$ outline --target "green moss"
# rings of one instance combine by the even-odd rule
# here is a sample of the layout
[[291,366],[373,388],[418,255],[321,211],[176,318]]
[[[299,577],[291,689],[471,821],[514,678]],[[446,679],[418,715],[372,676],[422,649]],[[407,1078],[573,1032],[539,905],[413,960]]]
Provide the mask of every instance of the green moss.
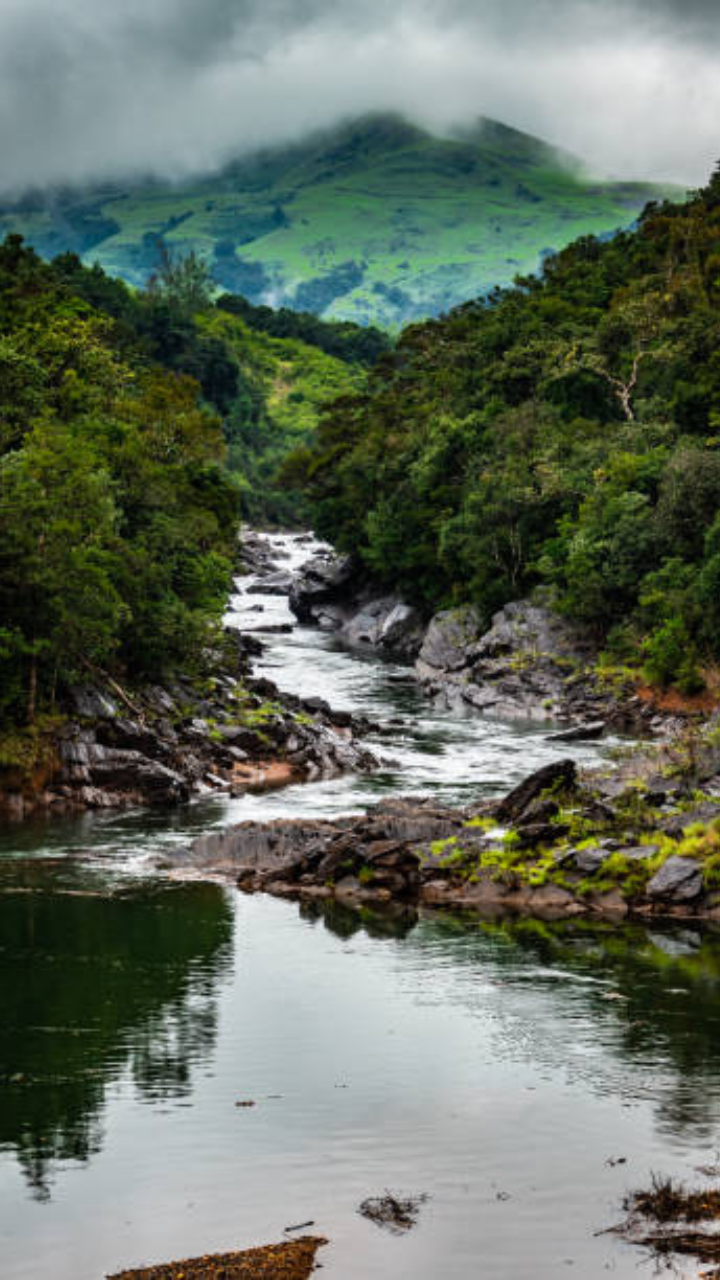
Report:
[[55,735],[65,722],[65,718],[59,715],[47,715],[37,718],[34,724],[21,729],[8,730],[0,735],[0,770],[19,773],[23,777],[29,776],[35,771],[49,766],[56,757]]

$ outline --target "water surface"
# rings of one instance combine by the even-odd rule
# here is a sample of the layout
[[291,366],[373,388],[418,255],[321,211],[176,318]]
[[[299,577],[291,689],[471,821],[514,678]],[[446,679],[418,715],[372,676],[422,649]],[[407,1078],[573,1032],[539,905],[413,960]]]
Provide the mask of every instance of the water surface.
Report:
[[[94,1280],[114,1268],[280,1239],[286,1226],[311,1220],[333,1243],[323,1254],[324,1275],[350,1278],[529,1277],[635,1275],[639,1257],[611,1236],[593,1235],[618,1219],[621,1194],[659,1168],[685,1174],[716,1159],[720,1097],[717,1047],[720,1042],[720,936],[575,924],[498,926],[429,915],[419,921],[339,908],[310,910],[265,898],[243,898],[218,886],[144,882],[36,862],[18,894],[15,876],[5,877],[0,901],[3,947],[0,957],[0,1182],[2,1275],[23,1280],[51,1273],[60,1280]],[[386,1235],[355,1213],[361,1200],[386,1189],[429,1194],[418,1229],[400,1240]]]

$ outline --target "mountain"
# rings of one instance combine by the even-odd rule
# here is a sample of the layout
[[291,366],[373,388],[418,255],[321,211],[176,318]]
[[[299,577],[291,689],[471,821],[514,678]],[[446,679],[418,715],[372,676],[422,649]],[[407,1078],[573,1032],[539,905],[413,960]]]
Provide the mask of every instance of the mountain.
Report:
[[157,264],[159,242],[182,254],[194,249],[210,260],[219,287],[257,302],[283,305],[330,317],[391,326],[432,315],[535,270],[546,256],[581,235],[605,236],[632,223],[646,202],[671,193],[649,184],[590,180],[580,162],[536,138],[488,119],[450,138],[438,138],[397,117],[381,115],[356,120],[288,147],[270,149],[230,164],[221,171],[176,184],[156,180],[88,189],[33,192],[0,209],[0,232],[20,232],[44,257],[71,250],[135,285],[143,285]]

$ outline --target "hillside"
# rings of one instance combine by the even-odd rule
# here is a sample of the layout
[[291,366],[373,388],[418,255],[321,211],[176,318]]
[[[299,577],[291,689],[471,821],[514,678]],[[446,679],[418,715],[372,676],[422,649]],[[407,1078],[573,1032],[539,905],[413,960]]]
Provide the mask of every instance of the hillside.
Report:
[[515,287],[405,331],[392,355],[378,365],[365,394],[327,414],[312,452],[297,455],[286,472],[314,498],[318,530],[345,550],[358,551],[375,577],[428,610],[465,602],[475,605],[486,627],[495,611],[539,588],[564,613],[590,627],[611,662],[643,667],[647,681],[696,693],[720,661],[720,168],[704,191],[683,204],[649,208],[636,231],[621,234],[606,243],[585,236],[548,262],[541,277],[524,278]]
[[651,185],[590,181],[580,163],[535,138],[489,120],[455,138],[437,138],[395,117],[376,116],[356,121],[287,148],[271,150],[231,164],[221,172],[174,185],[157,181],[79,191],[34,192],[0,211],[0,233],[20,232],[46,257],[70,250],[141,287],[158,264],[158,242],[183,253],[194,249],[206,258],[220,287],[251,300],[392,327],[437,313],[537,268],[543,257],[583,234],[604,235],[631,224],[645,203],[663,193]]

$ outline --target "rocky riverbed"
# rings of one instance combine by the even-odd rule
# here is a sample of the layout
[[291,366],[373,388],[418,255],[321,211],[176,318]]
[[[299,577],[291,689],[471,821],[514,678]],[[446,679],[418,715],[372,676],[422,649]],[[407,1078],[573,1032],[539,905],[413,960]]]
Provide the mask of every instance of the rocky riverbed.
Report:
[[538,769],[503,798],[464,810],[446,808],[430,800],[392,798],[363,813],[330,820],[278,820],[266,823],[248,822],[197,839],[181,861],[194,872],[235,881],[244,892],[264,891],[280,897],[335,900],[351,904],[395,902],[503,914],[521,914],[554,919],[572,916],[648,916],[720,919],[720,764],[711,751],[707,760],[707,793],[698,793],[689,778],[656,779],[651,790],[635,778],[626,785],[612,777],[581,777],[571,759]]
[[[0,767],[0,817],[18,821],[36,812],[58,813],[149,805],[175,805],[204,794],[260,790],[377,768],[377,759],[361,743],[370,726],[363,718],[330,707],[323,699],[304,698],[279,689],[273,681],[253,674],[254,662],[264,654],[261,617],[256,627],[241,630],[228,626],[216,653],[208,655],[203,676],[177,676],[154,685],[124,687],[99,671],[66,693],[56,717],[27,739],[18,738],[15,761],[10,757]],[[253,575],[253,588],[259,595],[277,592],[277,576],[267,542],[248,537],[247,562],[240,560],[240,572]]]
[[597,665],[597,645],[591,633],[559,616],[544,595],[508,603],[487,625],[472,604],[444,610],[429,618],[397,596],[383,591],[364,574],[352,556],[340,556],[326,549],[309,560],[295,578],[285,581],[291,608],[299,620],[335,634],[346,643],[412,663],[415,679],[430,696],[458,709],[470,707],[493,717],[556,723],[559,732],[592,739],[614,731],[639,736],[671,737],[701,711],[692,705],[669,710],[622,671],[604,671]]

